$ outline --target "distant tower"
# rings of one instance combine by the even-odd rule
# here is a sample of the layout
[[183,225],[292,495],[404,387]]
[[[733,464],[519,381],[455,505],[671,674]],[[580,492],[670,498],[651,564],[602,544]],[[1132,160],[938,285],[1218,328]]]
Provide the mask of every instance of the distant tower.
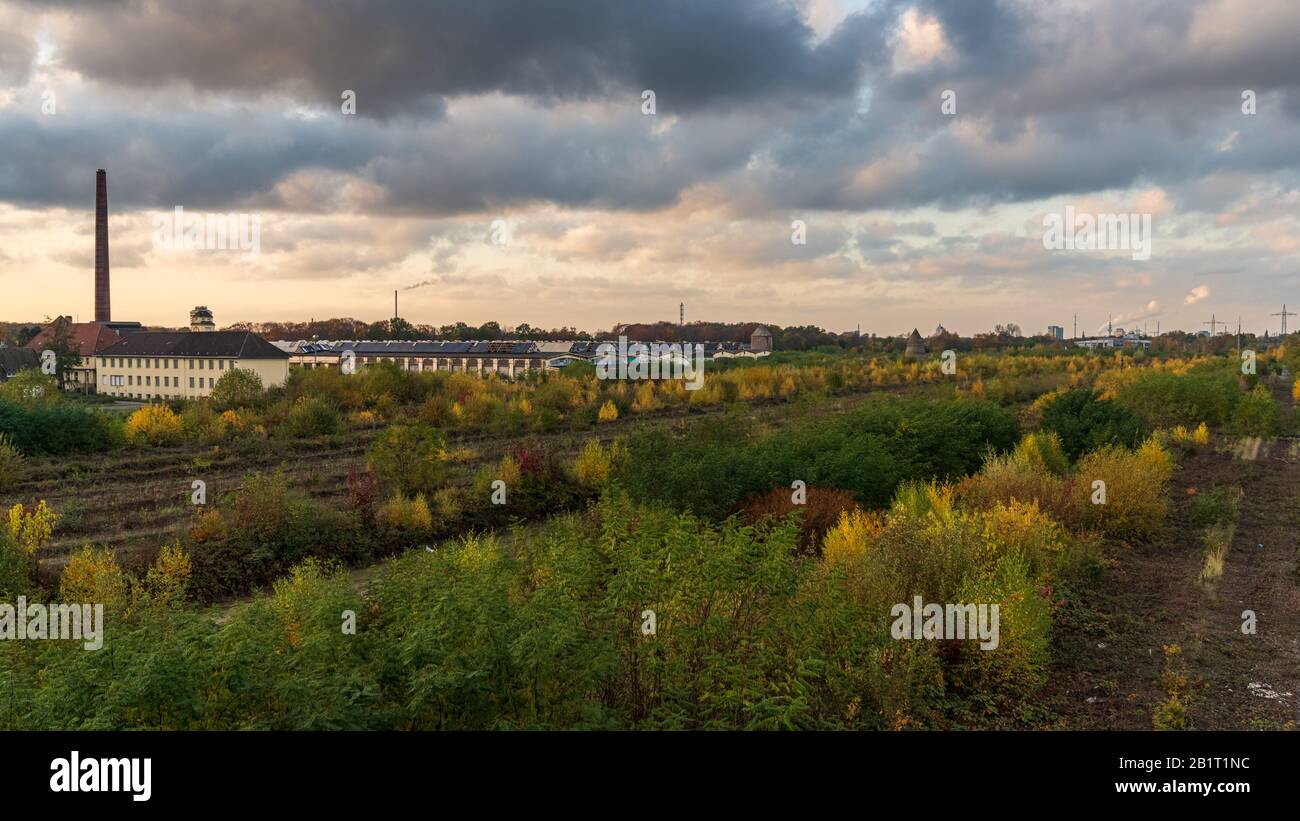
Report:
[[106,170],[98,169],[96,177],[95,248],[95,320],[101,322],[111,322],[108,230],[107,221],[107,199]]
[[924,359],[926,352],[926,347],[924,342],[920,336],[918,330],[914,328],[913,332],[907,339],[905,350],[905,358],[912,359]]
[[684,328],[684,302],[679,303],[679,327]]
[[750,346],[750,350],[755,352],[766,351],[772,351],[773,347],[773,334],[764,326],[760,325],[755,328],[751,335]]
[[190,330],[193,332],[206,332],[215,331],[215,324],[212,312],[205,306],[196,306],[190,313]]

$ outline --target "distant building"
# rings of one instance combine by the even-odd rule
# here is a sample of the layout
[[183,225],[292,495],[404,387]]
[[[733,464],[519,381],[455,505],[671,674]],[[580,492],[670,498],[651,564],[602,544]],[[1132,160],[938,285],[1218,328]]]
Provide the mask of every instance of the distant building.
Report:
[[251,370],[259,376],[264,387],[282,386],[288,378],[290,354],[249,331],[214,331],[201,333],[181,332],[138,332],[125,335],[121,340],[99,352],[95,357],[100,393],[118,397],[148,400],[161,399],[190,399],[208,396],[220,377],[235,369]]
[[1113,335],[1109,336],[1074,340],[1073,344],[1078,347],[1093,349],[1115,349],[1125,347],[1140,348],[1144,350],[1149,349],[1151,344],[1150,340],[1141,337],[1135,332],[1131,332],[1121,335]]
[[385,341],[304,341],[271,343],[289,355],[290,369],[339,368],[345,352],[351,352],[357,369],[381,362],[392,362],[402,370],[421,372],[428,371],[475,373],[481,376],[493,373],[512,378],[524,375],[529,372],[558,369],[577,361],[590,361],[596,357],[597,342],[472,341],[414,341],[391,340]]
[[1050,325],[1047,328],[1047,335],[1051,338],[1057,340],[1064,340],[1064,329],[1062,326]]
[[190,330],[193,332],[211,332],[216,330],[213,314],[206,306],[196,306],[190,313]]
[[921,359],[925,357],[927,348],[918,331],[915,327],[907,339],[905,351],[905,357],[909,359]]
[[12,378],[22,370],[33,369],[39,367],[39,357],[36,351],[26,348],[16,348],[0,346],[0,383]]
[[81,323],[73,322],[71,316],[59,316],[29,341],[25,347],[35,352],[38,357],[41,351],[48,349],[60,339],[65,340],[70,350],[80,355],[80,363],[65,369],[64,390],[93,394],[97,390],[96,379],[95,354],[120,340],[124,334],[139,332],[143,327],[137,322],[98,321]]
[[769,352],[773,350],[773,334],[764,326],[760,325],[755,328],[751,335],[750,342],[750,350],[754,352]]

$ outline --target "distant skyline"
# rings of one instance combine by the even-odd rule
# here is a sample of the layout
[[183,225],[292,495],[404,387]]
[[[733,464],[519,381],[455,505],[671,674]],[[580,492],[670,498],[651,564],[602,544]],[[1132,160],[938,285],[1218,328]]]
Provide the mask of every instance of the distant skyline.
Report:
[[[217,322],[389,318],[396,289],[404,319],[429,325],[487,322],[601,330],[620,322],[676,321],[680,301],[689,320],[752,321],[891,334],[942,325],[965,336],[1011,322],[1033,335],[1053,324],[1088,335],[1114,325],[1200,331],[1211,316],[1254,333],[1279,331],[1281,303],[1300,304],[1300,4],[1287,0],[1061,0],[724,0],[366,3],[176,0],[167,4],[0,1],[0,321],[35,321],[59,314],[93,318],[95,168],[108,169],[113,318],[182,327],[195,304],[211,307]],[[260,215],[260,254],[155,248],[156,219],[182,206],[187,213]],[[1046,250],[1044,216],[1069,213],[1150,215],[1150,258],[1128,250]],[[644,91],[653,90],[655,113],[644,114]]]

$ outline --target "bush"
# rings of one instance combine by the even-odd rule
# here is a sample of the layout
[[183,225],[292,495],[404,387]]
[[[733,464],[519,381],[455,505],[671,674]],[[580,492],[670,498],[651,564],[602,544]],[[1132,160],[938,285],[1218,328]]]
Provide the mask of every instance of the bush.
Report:
[[401,541],[414,541],[428,538],[433,533],[433,518],[429,507],[423,494],[419,494],[413,499],[408,499],[399,495],[393,497],[380,508],[377,518],[381,525],[391,532],[394,538]]
[[1138,446],[1150,433],[1149,426],[1136,412],[1113,401],[1100,400],[1098,392],[1084,389],[1076,389],[1059,394],[1042,408],[1041,423],[1042,430],[1054,432],[1060,437],[1061,447],[1072,460],[1078,459],[1083,453],[1110,445],[1133,448]]
[[[1153,538],[1162,531],[1167,510],[1166,488],[1173,471],[1172,456],[1153,440],[1147,440],[1135,451],[1109,445],[1086,455],[1078,464],[1077,479],[1072,488],[1070,520],[1072,525],[1097,531],[1111,537],[1125,540]],[[1096,481],[1104,482],[1104,503],[1094,503]]]
[[1179,424],[1190,426],[1203,422],[1218,426],[1227,422],[1240,393],[1234,378],[1230,375],[1214,371],[1192,372],[1182,374],[1159,370],[1141,370],[1130,383],[1117,388],[1115,401],[1141,415],[1150,425],[1169,428]]
[[876,540],[883,525],[882,517],[876,512],[868,512],[855,507],[842,511],[836,524],[825,533],[822,544],[822,555],[824,562],[828,566],[858,558],[865,554],[870,543]]
[[616,473],[620,483],[640,500],[658,500],[714,518],[724,518],[741,499],[799,479],[809,485],[850,491],[864,507],[879,508],[889,504],[899,483],[909,479],[956,478],[977,470],[988,450],[1003,451],[1015,445],[1018,427],[1014,415],[990,403],[963,399],[934,402],[918,400],[871,399],[851,413],[806,424],[770,436],[754,429],[741,413],[699,421],[689,437],[676,437],[658,429],[638,431],[628,438],[628,458]]
[[339,433],[342,429],[342,420],[336,406],[325,397],[317,396],[298,398],[291,408],[286,420],[286,432],[295,437],[306,437],[327,435]]
[[57,379],[36,369],[27,369],[22,371],[0,385],[0,398],[29,407],[63,402]]
[[187,597],[192,577],[192,563],[185,550],[178,544],[163,547],[141,581],[133,591],[133,602],[135,606],[174,608],[181,606]]
[[26,475],[27,469],[24,456],[13,444],[11,438],[8,434],[0,433],[0,493],[6,492],[12,489],[22,482]]
[[61,574],[59,584],[59,597],[65,603],[92,603],[103,604],[108,611],[120,610],[127,603],[128,580],[110,549],[96,550],[86,543],[81,552],[70,557]]
[[370,449],[367,458],[368,465],[383,486],[406,495],[435,492],[444,472],[444,439],[439,430],[422,423],[407,425],[393,425],[381,432]]
[[180,442],[183,434],[181,418],[166,405],[152,404],[141,408],[132,413],[126,423],[126,431],[127,441],[133,445],[172,445]]
[[29,406],[0,399],[0,432],[9,435],[13,446],[27,456],[42,454],[57,455],[100,452],[118,446],[124,442],[120,417],[114,414],[96,412],[65,401],[39,403]]
[[1215,487],[1202,492],[1197,495],[1193,504],[1192,521],[1199,526],[1206,526],[1235,521],[1240,503],[1244,495],[1241,489],[1236,487]]
[[1037,470],[1056,476],[1063,476],[1068,472],[1070,463],[1062,448],[1060,437],[1053,431],[1042,431],[1035,433],[1031,433],[1024,436],[1015,451],[1015,457],[1020,463]]
[[835,489],[806,487],[806,498],[804,504],[795,504],[792,499],[793,490],[779,486],[764,494],[750,498],[740,505],[737,511],[745,523],[755,525],[791,516],[797,517],[799,532],[796,547],[799,552],[806,555],[820,555],[824,535],[841,520],[842,515],[858,507],[852,493]]
[[282,475],[257,473],[244,478],[226,517],[206,512],[200,526],[191,531],[191,537],[204,548],[191,552],[192,586],[195,597],[204,601],[241,593],[254,586],[267,583],[308,557],[353,562],[372,555],[373,546],[360,527],[360,521],[356,516],[315,501],[301,492],[289,488]]
[[1239,401],[1232,417],[1233,428],[1238,435],[1260,437],[1273,437],[1277,432],[1279,420],[1278,407],[1269,390],[1263,384],[1257,385]]
[[618,440],[614,441],[606,450],[598,440],[593,439],[588,441],[575,461],[574,470],[578,484],[590,490],[599,490],[606,486],[617,466],[626,455],[626,450]]
[[263,392],[263,384],[260,376],[255,371],[235,367],[220,377],[211,392],[211,399],[217,408],[224,410],[255,406],[261,399]]

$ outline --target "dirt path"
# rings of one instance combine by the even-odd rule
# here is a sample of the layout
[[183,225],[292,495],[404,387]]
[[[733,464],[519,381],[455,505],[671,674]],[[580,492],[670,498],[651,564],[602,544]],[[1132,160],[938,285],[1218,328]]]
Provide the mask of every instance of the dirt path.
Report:
[[[1083,729],[1151,729],[1154,708],[1169,697],[1161,682],[1166,644],[1180,646],[1192,695],[1188,715],[1195,729],[1279,729],[1293,727],[1300,715],[1300,578],[1297,574],[1297,536],[1300,526],[1300,442],[1281,438],[1244,453],[1229,440],[1182,458],[1172,481],[1168,534],[1154,543],[1113,550],[1105,561],[1104,576],[1062,613],[1053,681],[1047,694],[1064,727]],[[1215,487],[1239,487],[1243,492],[1235,534],[1220,578],[1209,584],[1199,578],[1204,561],[1203,526],[1193,520],[1196,496]],[[1243,634],[1243,611],[1253,611],[1257,620],[1255,634]]]

